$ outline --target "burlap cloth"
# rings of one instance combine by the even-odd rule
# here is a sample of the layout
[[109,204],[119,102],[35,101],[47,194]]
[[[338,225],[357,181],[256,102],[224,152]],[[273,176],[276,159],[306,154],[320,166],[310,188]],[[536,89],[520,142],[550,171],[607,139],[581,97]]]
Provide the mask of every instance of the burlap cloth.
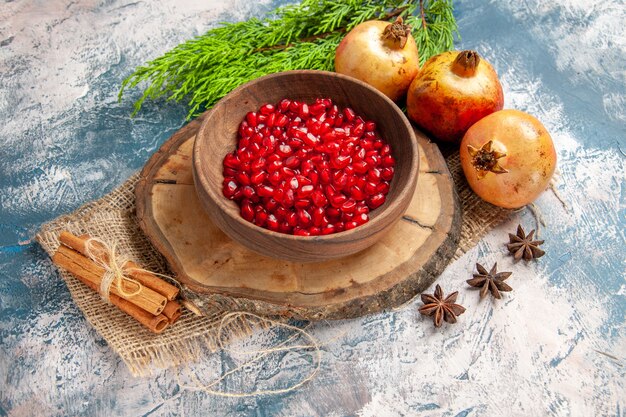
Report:
[[[66,271],[60,270],[60,275],[65,281],[76,304],[82,311],[87,319],[115,352],[120,355],[133,375],[147,375],[158,369],[163,369],[194,361],[201,357],[207,350],[214,351],[218,346],[217,340],[220,323],[224,314],[237,309],[237,302],[212,306],[205,316],[199,317],[186,310],[179,321],[159,335],[152,334],[115,307],[102,301],[99,295],[89,289]],[[106,241],[117,242],[120,252],[128,254],[146,269],[165,274],[169,273],[166,261],[147,239],[140,229],[135,214],[134,188],[139,177],[138,172],[116,189],[98,200],[88,203],[72,213],[61,216],[42,226],[36,238],[48,254],[52,255],[59,246],[58,237],[61,231],[66,230],[78,235],[86,233]],[[469,188],[463,177],[457,152],[446,159],[455,182],[462,209],[462,223],[460,243],[456,255],[458,257],[476,244],[485,233],[506,218],[510,212],[496,208],[480,200]],[[237,337],[249,334],[258,325],[258,321],[249,321],[243,318],[229,324],[228,329],[222,329],[222,335]]]

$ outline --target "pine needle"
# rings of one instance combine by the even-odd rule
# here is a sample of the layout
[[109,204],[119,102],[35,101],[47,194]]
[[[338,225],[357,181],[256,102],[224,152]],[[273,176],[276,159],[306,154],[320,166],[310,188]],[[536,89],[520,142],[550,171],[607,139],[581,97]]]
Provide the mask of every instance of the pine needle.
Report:
[[400,0],[304,0],[299,4],[280,7],[263,19],[253,18],[243,22],[225,23],[196,38],[183,43],[143,66],[139,67],[123,81],[118,98],[122,99],[125,90],[138,87],[144,88],[142,96],[135,102],[133,116],[139,112],[145,100],[165,99],[169,101],[186,102],[189,107],[188,119],[201,113],[238,86],[260,76],[281,71],[301,69],[333,70],[335,49],[345,34],[358,24],[371,19],[389,20],[401,15],[411,27],[420,52],[421,64],[433,55],[452,49],[454,38],[458,33],[451,0],[412,1]]

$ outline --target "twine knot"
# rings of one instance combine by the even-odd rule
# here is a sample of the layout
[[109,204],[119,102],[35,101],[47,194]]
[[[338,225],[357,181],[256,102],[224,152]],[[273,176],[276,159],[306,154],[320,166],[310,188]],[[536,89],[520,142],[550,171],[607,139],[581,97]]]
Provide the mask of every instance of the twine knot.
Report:
[[102,298],[105,302],[109,303],[110,292],[113,284],[123,298],[131,297],[140,293],[143,287],[141,283],[132,278],[128,277],[129,270],[135,270],[126,266],[131,260],[130,255],[118,253],[117,244],[110,244],[98,238],[90,238],[85,241],[85,250],[86,254],[92,261],[105,270],[104,274],[101,281],[99,292]]

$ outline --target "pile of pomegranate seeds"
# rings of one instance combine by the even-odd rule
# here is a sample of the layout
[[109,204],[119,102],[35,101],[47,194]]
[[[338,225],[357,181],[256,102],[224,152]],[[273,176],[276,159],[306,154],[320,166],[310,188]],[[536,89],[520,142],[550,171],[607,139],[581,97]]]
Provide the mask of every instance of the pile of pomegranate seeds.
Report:
[[351,108],[340,109],[329,99],[317,99],[312,105],[283,98],[277,105],[265,104],[256,112],[249,112],[240,125],[238,133],[239,141],[236,151],[226,155],[223,162],[224,172],[223,196],[240,203],[242,218],[268,230],[304,236],[325,235],[352,229],[369,221],[368,212],[384,204],[394,172],[395,160],[391,154],[390,146],[377,135],[375,122],[362,120]]

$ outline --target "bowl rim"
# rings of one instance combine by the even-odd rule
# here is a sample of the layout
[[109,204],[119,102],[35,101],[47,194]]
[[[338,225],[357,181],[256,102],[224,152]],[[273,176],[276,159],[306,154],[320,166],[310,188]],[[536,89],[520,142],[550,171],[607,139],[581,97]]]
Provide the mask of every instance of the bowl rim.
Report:
[[[295,74],[326,77],[335,77],[358,85],[373,92],[384,100],[400,118],[409,136],[412,153],[412,161],[408,177],[408,186],[401,189],[395,200],[403,201],[411,198],[416,186],[420,159],[417,139],[411,123],[396,103],[374,87],[358,79],[331,71],[313,70],[290,70],[270,74],[256,78],[245,83],[234,89],[218,101],[207,113],[199,129],[193,144],[192,163],[195,190],[198,194],[198,180],[201,184],[203,192],[218,206],[217,199],[224,197],[219,186],[217,191],[207,183],[207,177],[199,163],[196,155],[200,152],[203,144],[199,137],[206,136],[204,132],[210,128],[211,117],[216,107],[221,103],[229,100],[240,91],[271,79]],[[239,215],[234,216],[229,212],[220,208],[220,210],[224,215],[255,232],[262,233],[272,237],[289,241],[306,242],[326,242],[351,241],[353,235],[362,234],[366,228],[372,233],[384,229],[388,224],[389,211],[385,209],[386,201],[382,212],[368,222],[351,229],[326,235],[302,236],[274,231],[258,226],[244,219]]]

